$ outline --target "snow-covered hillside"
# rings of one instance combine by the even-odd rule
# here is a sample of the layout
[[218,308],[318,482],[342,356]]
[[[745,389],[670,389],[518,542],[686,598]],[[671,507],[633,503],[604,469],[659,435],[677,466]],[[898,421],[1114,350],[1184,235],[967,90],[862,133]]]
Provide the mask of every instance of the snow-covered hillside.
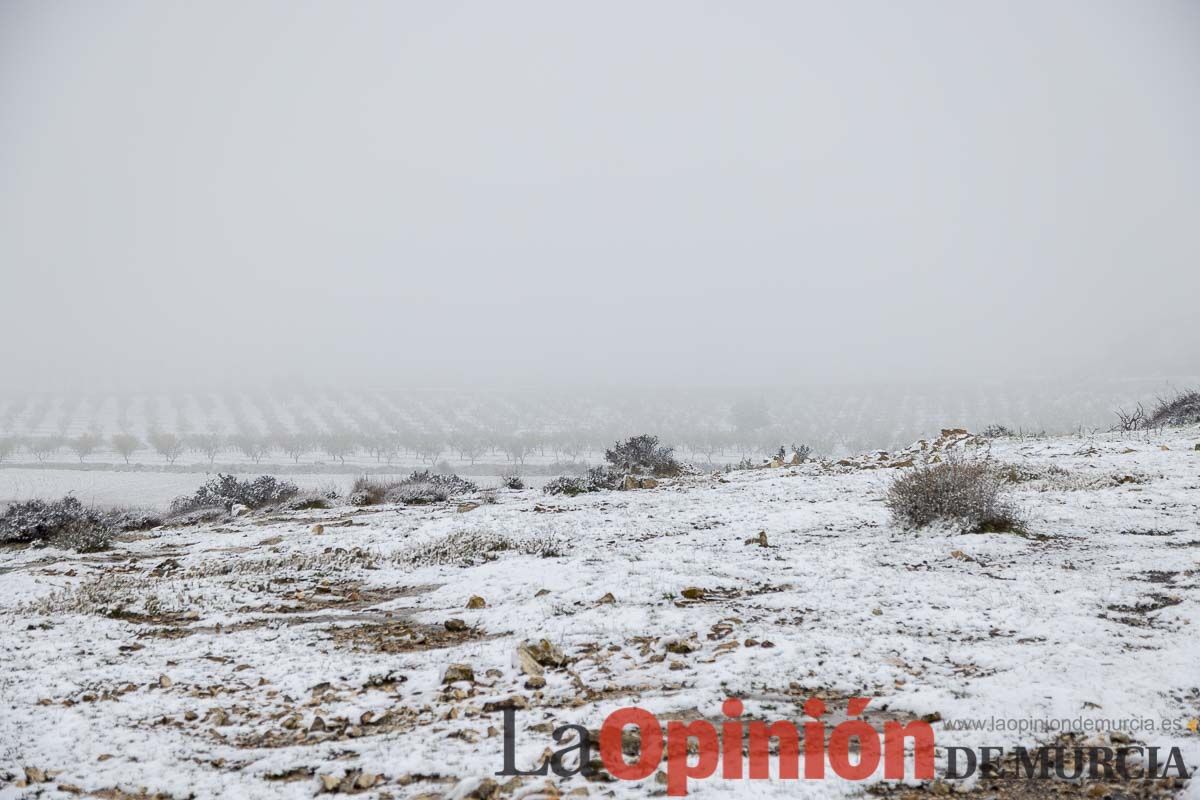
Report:
[[[1200,711],[1200,430],[1192,428],[1157,434],[990,441],[952,433],[900,453],[664,481],[655,489],[548,498],[535,491],[500,491],[495,504],[339,509],[244,516],[219,524],[127,535],[114,551],[91,555],[23,548],[0,550],[0,797],[78,792],[121,798],[141,791],[170,797],[307,798],[325,790],[383,797],[555,796],[559,791],[635,797],[664,791],[662,784],[503,777],[502,707],[515,707],[517,765],[528,770],[554,742],[549,731],[565,722],[597,728],[611,710],[636,704],[663,717],[719,720],[726,696],[742,697],[748,718],[801,720],[804,700],[820,695],[835,718],[853,695],[872,697],[867,720],[930,718],[939,746],[1030,746],[1054,734],[960,730],[967,719],[1153,720],[1167,729],[1130,731],[1135,742],[1180,748],[1190,768],[1200,767],[1200,735],[1186,726]],[[1031,523],[1025,535],[900,530],[891,523],[882,498],[897,471],[949,449],[975,451],[1014,467],[1015,496]],[[694,796],[862,796],[865,786],[831,777],[823,781],[695,781]],[[517,655],[525,641],[544,664]],[[1195,780],[1183,795],[1200,797]]]

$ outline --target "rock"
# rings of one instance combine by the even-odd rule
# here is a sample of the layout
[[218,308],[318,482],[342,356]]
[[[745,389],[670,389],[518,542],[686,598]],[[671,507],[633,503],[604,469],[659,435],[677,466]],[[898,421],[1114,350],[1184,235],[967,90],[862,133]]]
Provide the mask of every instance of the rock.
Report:
[[784,464],[784,460],[776,456],[769,461],[767,465],[768,468],[781,468]]
[[24,767],[24,773],[29,784],[46,782],[48,779],[44,770],[36,767]]
[[699,649],[696,645],[686,640],[678,639],[674,639],[668,641],[665,645],[667,652],[675,654],[684,655],[689,654]]
[[799,452],[793,453],[793,454],[789,464],[794,465],[792,466],[801,465],[804,461]]
[[528,690],[536,690],[543,689],[547,683],[545,677],[536,675],[528,678],[523,686]]
[[768,542],[767,535],[764,530],[760,532],[757,538],[757,543],[759,547],[765,548],[769,547]]
[[643,478],[640,482],[640,488],[645,489],[652,489],[658,487],[658,482],[656,479],[649,477]]
[[517,666],[521,673],[531,676],[539,677],[543,674],[544,670],[529,650],[523,645],[518,647],[516,654],[516,658]]
[[308,728],[309,732],[324,732],[327,728],[326,723],[320,715],[314,717],[313,721]]
[[1200,443],[1197,443],[1194,448],[1196,451],[1200,451]]
[[541,597],[550,594],[549,590],[544,588],[537,591],[534,596],[537,597]]
[[284,541],[282,536],[272,536],[258,542],[256,546],[271,546],[280,544]]
[[1094,798],[1101,798],[1107,796],[1110,792],[1109,786],[1100,782],[1089,787],[1087,791],[1087,797]]
[[480,507],[482,503],[474,502],[465,502],[458,505],[456,511],[458,513],[467,513]]
[[1170,451],[1170,450],[1169,446],[1165,445],[1160,445],[1160,450],[1163,451]]
[[468,791],[461,793],[457,790],[464,788],[463,786],[457,787],[452,796],[466,800],[493,800],[499,796],[500,792],[500,785],[494,780],[490,778],[484,778]]
[[539,639],[537,644],[524,643],[523,645],[542,667],[566,667],[566,657],[556,644],[549,639]]
[[311,531],[314,535],[319,535],[324,533],[324,525],[319,523],[312,526]]
[[614,595],[610,592],[604,595],[598,600],[598,604],[615,604],[616,600]]
[[626,475],[622,485],[622,489],[627,490],[631,490],[640,488],[639,480],[634,476],[630,475]]
[[449,665],[443,675],[442,684],[449,684],[461,681],[475,682],[475,675],[473,670],[469,665],[456,663]]
[[171,688],[173,685],[172,679],[165,675],[161,675],[158,680],[158,684],[160,688],[167,689]]
[[231,507],[230,514],[234,517],[239,517],[249,513],[251,509],[246,505],[238,503],[234,503]]
[[699,587],[686,587],[681,592],[682,597],[691,600],[702,600],[706,595],[706,591]]
[[491,713],[508,709],[522,710],[529,707],[527,698],[522,695],[516,694],[504,699],[485,703],[482,709],[484,713]]
[[469,598],[466,607],[467,609],[472,610],[485,608],[487,605],[486,601],[480,596],[476,595]]
[[463,632],[469,629],[464,620],[457,618],[446,619],[444,623],[445,630],[449,632]]
[[872,609],[871,613],[875,616],[880,616],[884,613],[883,612],[881,608],[876,607]]
[[361,790],[371,789],[378,781],[379,776],[369,773],[360,774],[355,782],[355,787]]
[[331,775],[323,775],[319,776],[323,791],[332,793],[337,791],[338,787],[341,782],[341,779]]

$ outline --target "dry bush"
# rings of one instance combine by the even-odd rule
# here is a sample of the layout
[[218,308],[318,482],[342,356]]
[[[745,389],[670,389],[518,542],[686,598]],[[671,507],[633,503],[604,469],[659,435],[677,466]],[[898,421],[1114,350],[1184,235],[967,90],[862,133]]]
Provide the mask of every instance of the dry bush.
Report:
[[911,469],[893,481],[888,490],[886,504],[896,520],[905,527],[920,528],[941,520],[960,524],[967,530],[976,532],[1023,531],[1024,523],[1016,507],[1004,497],[1009,482],[1003,473],[989,462],[953,457],[940,463]]
[[476,530],[454,531],[439,539],[416,546],[393,557],[394,561],[405,566],[418,567],[437,565],[469,566],[497,559],[502,552],[513,552],[523,555],[533,555],[544,558],[558,557],[564,554],[565,548],[562,542],[551,537],[541,536],[514,537],[492,531]]
[[1147,418],[1144,427],[1155,428],[1167,426],[1171,427],[1200,424],[1200,391],[1193,390],[1179,394],[1172,399],[1161,399],[1153,412]]
[[478,492],[477,484],[452,474],[438,474],[427,471],[413,471],[408,477],[398,481],[385,482],[362,477],[356,480],[351,490],[349,500],[352,505],[363,506],[384,503],[421,504],[444,501],[456,496]]
[[262,475],[250,480],[240,480],[230,474],[219,474],[200,487],[193,495],[179,497],[172,501],[171,510],[173,514],[183,514],[199,510],[219,507],[228,510],[233,504],[240,504],[255,509],[284,502],[300,493],[296,485],[269,475]]
[[11,504],[0,517],[0,542],[31,543],[41,546],[49,545],[84,552],[96,552],[110,548],[114,529],[114,519],[104,512],[85,506],[75,497],[68,495],[57,501],[33,500]]
[[597,467],[590,468],[585,476],[578,477],[568,476],[561,476],[550,481],[543,488],[544,494],[574,496],[581,494],[616,489],[621,485],[622,477],[622,472],[618,469],[611,467]]

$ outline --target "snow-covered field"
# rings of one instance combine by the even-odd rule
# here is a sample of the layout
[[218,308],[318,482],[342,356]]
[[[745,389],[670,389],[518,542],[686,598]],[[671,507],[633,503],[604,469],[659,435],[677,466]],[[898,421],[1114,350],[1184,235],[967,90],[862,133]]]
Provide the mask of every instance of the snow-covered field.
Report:
[[[10,502],[39,498],[53,500],[71,493],[87,505],[110,506],[130,506],[165,509],[175,497],[191,494],[212,475],[201,472],[172,472],[148,470],[131,471],[29,468],[0,468],[0,506]],[[302,490],[332,490],[344,495],[356,477],[351,474],[283,472],[271,469],[261,470],[297,485]],[[498,486],[502,480],[494,475],[473,475],[465,472],[462,477],[473,481],[483,488]],[[539,489],[550,476],[531,475],[522,478],[527,485]],[[400,470],[391,475],[379,475],[377,479],[399,478],[409,473]]]
[[[1200,431],[1193,427],[1161,434],[991,442],[991,458],[1023,467],[1015,494],[1030,520],[1029,535],[900,530],[891,523],[882,501],[887,483],[910,457],[920,460],[940,449],[984,447],[980,440],[952,436],[906,453],[666,481],[652,489],[548,499],[535,490],[500,492],[495,505],[340,509],[242,517],[219,524],[130,535],[112,552],[89,555],[17,547],[0,552],[0,797],[85,793],[213,798],[308,798],[326,788],[381,797],[557,796],[561,792],[634,797],[663,792],[662,784],[502,777],[501,705],[515,706],[517,766],[529,768],[553,742],[549,730],[568,721],[594,728],[614,709],[635,704],[665,717],[721,719],[720,701],[731,695],[745,699],[747,718],[801,720],[804,699],[823,696],[836,716],[850,695],[873,697],[868,720],[933,718],[938,747],[1032,745],[1053,735],[952,730],[956,721],[978,718],[1168,720],[1168,730],[1130,734],[1148,744],[1179,747],[1191,769],[1200,766],[1200,736],[1186,727],[1200,712]],[[823,781],[696,781],[694,796],[862,797],[866,787],[831,777]],[[544,688],[520,671],[517,646],[545,639],[562,650],[567,664],[545,667]],[[444,684],[451,664],[469,666],[474,678]],[[1092,782],[1068,796],[1106,796]],[[1181,793],[1200,798],[1196,780]],[[938,794],[941,784],[910,787]]]

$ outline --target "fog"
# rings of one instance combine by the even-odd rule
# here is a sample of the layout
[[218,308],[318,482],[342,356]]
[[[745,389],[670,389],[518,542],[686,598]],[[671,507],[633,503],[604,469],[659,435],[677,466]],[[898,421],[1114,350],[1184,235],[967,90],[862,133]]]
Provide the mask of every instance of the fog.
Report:
[[851,381],[991,380],[1054,374],[1154,377],[1195,373],[1200,359],[1200,147],[1200,5],[1191,2],[921,3],[557,3],[7,2],[0,9],[0,358],[9,390],[95,386],[240,385],[279,380],[378,386],[743,386]]

